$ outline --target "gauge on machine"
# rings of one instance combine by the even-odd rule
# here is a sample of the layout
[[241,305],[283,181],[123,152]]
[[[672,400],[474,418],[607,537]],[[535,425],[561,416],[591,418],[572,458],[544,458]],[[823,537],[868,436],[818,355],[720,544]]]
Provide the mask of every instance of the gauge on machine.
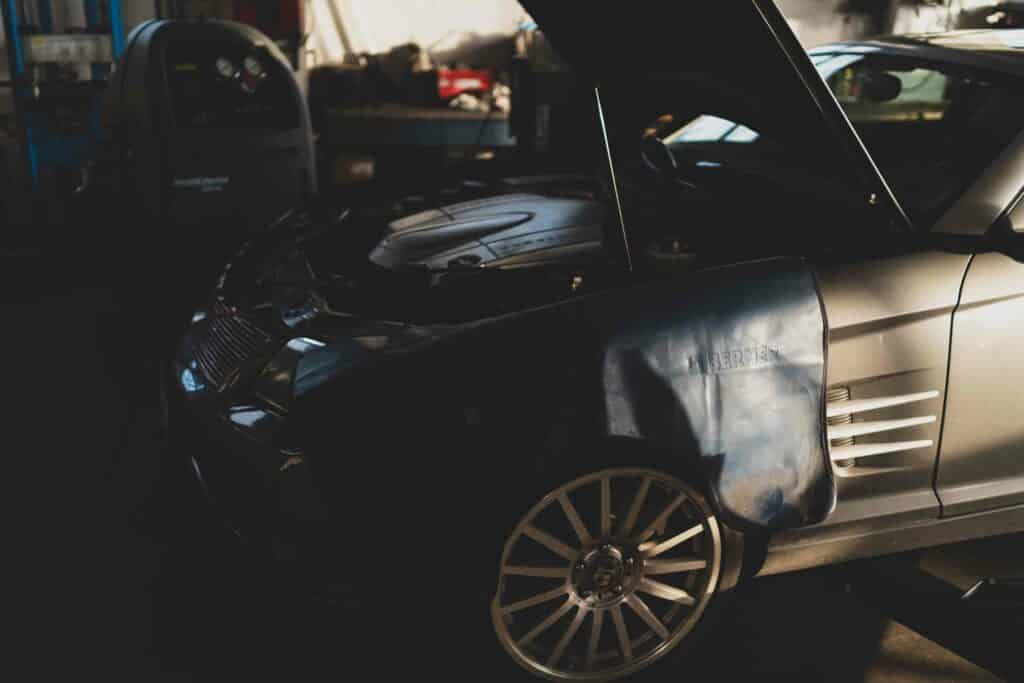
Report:
[[234,78],[237,72],[235,65],[230,59],[222,57],[216,60],[216,68],[219,75],[225,78]]
[[265,70],[261,62],[255,56],[247,56],[243,63],[244,68],[247,74],[255,78],[262,78],[265,74]]

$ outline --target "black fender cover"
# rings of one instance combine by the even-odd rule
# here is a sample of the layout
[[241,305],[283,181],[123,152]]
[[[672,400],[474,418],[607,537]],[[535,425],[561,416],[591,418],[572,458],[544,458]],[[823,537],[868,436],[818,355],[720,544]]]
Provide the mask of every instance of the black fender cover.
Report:
[[616,330],[609,330],[601,358],[607,430],[610,435],[642,439],[674,450],[695,449],[715,503],[724,520],[734,527],[778,530],[822,522],[834,508],[836,491],[827,449],[824,406],[827,341],[827,321],[814,274],[805,262],[789,259],[778,259],[727,267],[696,274],[690,286],[643,302],[643,312],[616,322]]
[[[505,490],[515,492],[530,484],[514,478],[548,470],[564,458],[590,458],[596,445],[626,439],[656,450],[689,474],[695,465],[701,469],[720,517],[733,528],[774,531],[823,521],[835,506],[835,487],[825,441],[825,364],[827,325],[813,271],[800,259],[774,259],[688,273],[629,287],[608,289],[562,303],[460,326],[423,330],[412,340],[379,325],[352,338],[374,339],[374,350],[353,355],[346,345],[330,347],[343,358],[292,406],[288,422],[308,448],[326,447],[331,453],[312,460],[346,498],[354,460],[332,456],[337,443],[373,443],[379,453],[418,454],[399,459],[413,488],[432,480],[442,489],[487,490],[459,477],[490,477],[502,470]],[[388,458],[371,458],[366,467],[394,462]]]

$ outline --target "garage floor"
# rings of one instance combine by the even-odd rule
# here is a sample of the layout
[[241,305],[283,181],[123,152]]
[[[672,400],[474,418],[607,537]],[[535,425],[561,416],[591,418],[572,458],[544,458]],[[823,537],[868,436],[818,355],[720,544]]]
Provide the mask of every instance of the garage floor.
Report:
[[[219,526],[182,473],[158,471],[155,371],[143,361],[145,351],[133,342],[139,313],[120,309],[111,291],[86,265],[61,275],[54,264],[19,258],[0,264],[0,283],[8,293],[33,293],[10,309],[4,384],[13,407],[14,448],[8,457],[30,472],[11,481],[26,483],[18,497],[15,554],[14,625],[25,643],[11,649],[28,659],[23,680],[51,680],[57,672],[132,681],[337,680],[354,671],[394,672],[394,663],[360,661],[358,653],[344,650],[346,625],[329,612],[295,606],[291,589],[263,565],[262,559]],[[757,581],[732,595],[732,604],[715,635],[705,641],[689,664],[716,680],[863,681],[977,681],[1024,680],[1023,614],[973,612],[958,605],[955,597],[981,573],[1000,573],[1024,567],[1024,536],[1018,535]],[[493,680],[486,672],[446,671],[451,680]]]

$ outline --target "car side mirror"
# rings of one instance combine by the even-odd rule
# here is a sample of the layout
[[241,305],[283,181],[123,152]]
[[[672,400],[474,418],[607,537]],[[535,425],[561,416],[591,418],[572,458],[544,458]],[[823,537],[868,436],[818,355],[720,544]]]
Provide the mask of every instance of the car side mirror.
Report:
[[986,249],[996,251],[1004,254],[1019,262],[1024,263],[1024,202],[1008,213],[1001,216],[987,232],[984,237]]
[[1009,229],[1015,236],[1019,236],[1020,240],[1024,240],[1024,202],[1020,202],[1007,214],[1007,218],[1009,225]]
[[994,227],[990,235],[995,237],[996,248],[1005,253],[1018,262],[1024,263],[1024,202],[1023,201],[1001,218]]

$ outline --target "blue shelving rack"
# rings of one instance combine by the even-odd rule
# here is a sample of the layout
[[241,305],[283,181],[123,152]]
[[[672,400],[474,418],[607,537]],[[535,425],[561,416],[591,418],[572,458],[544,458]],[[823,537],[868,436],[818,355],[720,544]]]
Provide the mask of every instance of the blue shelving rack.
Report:
[[[4,84],[13,90],[14,113],[28,179],[33,190],[39,190],[41,178],[49,171],[79,172],[93,158],[99,137],[98,100],[112,68],[123,48],[123,37],[120,0],[82,0],[86,23],[86,32],[55,34],[52,0],[36,0],[37,25],[30,26],[18,7],[26,4],[15,0],[0,0],[11,81]],[[90,59],[90,80],[70,82],[52,78],[63,58],[45,57],[46,52],[68,56],[68,61],[76,62],[75,51],[96,57],[102,51],[102,58]],[[80,114],[68,116],[68,110]]]

